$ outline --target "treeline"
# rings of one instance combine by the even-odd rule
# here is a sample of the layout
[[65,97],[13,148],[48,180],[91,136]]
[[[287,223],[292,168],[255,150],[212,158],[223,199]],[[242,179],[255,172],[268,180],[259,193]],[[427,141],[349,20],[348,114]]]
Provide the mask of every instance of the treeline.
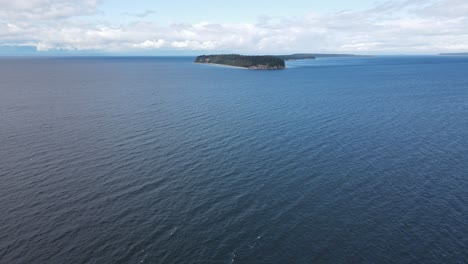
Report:
[[200,63],[209,63],[226,65],[239,67],[250,68],[262,66],[265,66],[269,68],[285,68],[285,63],[283,59],[273,56],[247,56],[235,54],[224,54],[222,55],[203,55],[196,58],[195,62]]
[[276,57],[280,58],[284,60],[296,60],[311,59],[315,59],[316,57],[315,55],[311,54],[293,54],[291,55],[277,55]]

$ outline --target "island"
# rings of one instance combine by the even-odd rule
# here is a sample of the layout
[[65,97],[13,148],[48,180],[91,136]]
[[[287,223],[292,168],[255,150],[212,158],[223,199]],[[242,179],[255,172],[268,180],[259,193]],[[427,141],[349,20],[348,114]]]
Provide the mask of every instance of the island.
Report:
[[334,57],[364,57],[364,55],[342,54],[332,54],[310,53],[297,53],[299,54],[283,55],[276,55],[254,56],[247,56],[235,54],[204,55],[196,57],[195,63],[199,63],[221,65],[245,68],[255,70],[274,70],[285,69],[285,61],[296,60],[301,60],[321,58]]
[[233,54],[229,54],[225,55],[205,55],[199,56],[195,59],[195,63],[213,64],[231,66],[244,68],[254,70],[278,70],[285,69],[285,61],[281,58],[274,56],[248,56]]

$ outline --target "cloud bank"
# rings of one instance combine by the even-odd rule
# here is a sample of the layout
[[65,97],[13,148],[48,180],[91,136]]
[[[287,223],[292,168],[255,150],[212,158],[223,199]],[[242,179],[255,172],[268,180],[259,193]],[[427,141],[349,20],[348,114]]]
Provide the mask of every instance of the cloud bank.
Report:
[[[464,0],[418,0],[390,1],[378,4],[366,10],[352,11],[344,11],[322,14],[312,12],[302,17],[276,17],[260,16],[256,23],[245,23],[231,24],[211,22],[201,22],[192,24],[181,21],[164,26],[143,18],[150,14],[143,10],[142,16],[134,16],[134,22],[119,24],[106,20],[99,8],[100,0],[75,1],[71,0],[0,0],[0,46],[35,46],[38,51],[63,50],[79,51],[90,50],[109,52],[121,52],[167,50],[188,50],[209,51],[218,50],[247,53],[321,52],[384,53],[422,53],[468,51],[468,2]],[[158,15],[151,11],[154,17]]]

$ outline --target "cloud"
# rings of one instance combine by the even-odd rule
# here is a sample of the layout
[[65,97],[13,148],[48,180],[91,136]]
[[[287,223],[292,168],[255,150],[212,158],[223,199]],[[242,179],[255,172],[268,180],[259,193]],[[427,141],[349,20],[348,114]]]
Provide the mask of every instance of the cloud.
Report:
[[141,18],[147,17],[151,15],[156,14],[157,12],[153,10],[146,10],[146,11],[139,13],[135,13],[125,12],[121,15],[136,17]]
[[164,46],[165,42],[164,40],[160,39],[156,40],[147,40],[141,43],[135,44],[133,44],[134,49],[135,48],[148,49],[158,49]]
[[451,0],[449,1],[437,1],[432,4],[419,9],[417,13],[422,16],[436,18],[466,18],[468,14],[468,2],[465,0]]
[[[0,0],[0,45],[36,46],[38,50],[44,51],[57,49],[64,50],[92,50],[113,52],[163,49],[208,51],[213,50],[221,50],[244,53],[322,52],[389,53],[420,53],[461,51],[468,50],[468,3],[464,0],[419,0],[387,1],[365,10],[351,11],[342,11],[324,14],[311,13],[302,17],[259,17],[258,23],[216,23],[212,22],[186,23],[175,23],[163,26],[146,19],[133,22],[118,24],[103,20],[103,16],[99,16],[99,0],[88,0],[77,2],[69,0],[20,0],[12,1]],[[139,14],[132,14],[138,18],[147,16],[155,12],[150,10]]]
[[79,1],[69,0],[0,0],[0,18],[12,20],[26,19],[31,21],[38,20],[51,20],[71,17],[73,16],[90,15],[95,13],[98,4],[101,0],[83,0]]

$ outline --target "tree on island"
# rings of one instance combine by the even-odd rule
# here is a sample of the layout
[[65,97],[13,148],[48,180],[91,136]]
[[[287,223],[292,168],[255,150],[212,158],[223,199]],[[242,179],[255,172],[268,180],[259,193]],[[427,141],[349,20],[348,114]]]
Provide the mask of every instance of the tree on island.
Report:
[[273,56],[246,56],[234,54],[227,54],[225,55],[206,55],[198,56],[195,60],[196,63],[203,63],[218,64],[232,66],[247,68],[252,69],[285,69],[285,63],[283,59]]

